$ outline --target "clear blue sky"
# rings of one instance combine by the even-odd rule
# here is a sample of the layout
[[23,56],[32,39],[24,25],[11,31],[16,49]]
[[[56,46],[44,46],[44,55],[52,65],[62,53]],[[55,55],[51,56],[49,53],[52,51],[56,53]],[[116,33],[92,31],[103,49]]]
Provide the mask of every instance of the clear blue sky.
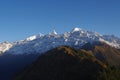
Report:
[[75,27],[79,27],[85,29],[95,31],[102,34],[113,34],[120,37],[120,0],[0,0],[0,42],[7,41],[15,41],[20,40],[32,35],[36,34],[41,33],[45,34],[50,32],[55,28],[58,33],[62,33],[70,30]]

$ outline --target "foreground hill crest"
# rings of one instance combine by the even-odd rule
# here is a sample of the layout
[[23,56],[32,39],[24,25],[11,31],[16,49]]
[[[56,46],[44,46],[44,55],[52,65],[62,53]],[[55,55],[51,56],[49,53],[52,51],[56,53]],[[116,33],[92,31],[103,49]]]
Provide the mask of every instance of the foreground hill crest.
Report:
[[[116,65],[111,62],[115,62],[119,64],[120,64],[119,59],[120,61],[120,55],[116,52],[112,52],[116,50],[117,51],[117,49],[113,48],[108,45],[104,43],[98,42],[97,42],[93,44],[89,44],[94,47],[92,49],[86,50],[82,48],[83,49],[78,49],[72,48],[68,46],[61,46],[50,50],[43,54],[39,56],[37,60],[30,65],[25,68],[19,73],[16,75],[15,75],[13,80],[113,80],[119,80],[119,75],[120,71],[117,67],[120,66],[120,65]],[[100,53],[99,54],[99,49],[102,49],[100,48],[105,49]],[[118,60],[117,62],[115,58],[115,57],[117,58],[116,56],[119,56]],[[84,47],[84,48],[88,46],[89,43],[82,47]],[[111,55],[113,55],[111,54],[116,55],[112,57],[114,59],[111,59]],[[104,56],[105,60],[103,59],[102,61],[102,57],[100,56]],[[109,47],[107,49],[103,48],[105,47]],[[106,54],[105,56],[104,52],[105,50]],[[96,49],[95,47],[97,46],[98,48]],[[113,67],[114,66],[117,66],[115,67],[117,68]],[[110,50],[109,52],[109,49],[112,49]],[[109,53],[110,52],[110,56],[109,54],[108,56]],[[111,65],[113,66],[111,67],[110,65]],[[102,55],[99,55],[100,54]]]

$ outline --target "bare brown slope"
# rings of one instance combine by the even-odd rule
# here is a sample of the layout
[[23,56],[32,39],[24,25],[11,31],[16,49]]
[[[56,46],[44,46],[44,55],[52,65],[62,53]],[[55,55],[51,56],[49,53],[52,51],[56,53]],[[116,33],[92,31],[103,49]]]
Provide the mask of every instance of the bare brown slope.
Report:
[[86,50],[87,51],[91,51],[96,57],[98,59],[109,64],[110,65],[120,66],[120,50],[117,49],[110,46],[105,43],[101,42],[97,42],[93,43],[92,44],[90,43],[86,43],[88,44],[84,45],[82,49]]

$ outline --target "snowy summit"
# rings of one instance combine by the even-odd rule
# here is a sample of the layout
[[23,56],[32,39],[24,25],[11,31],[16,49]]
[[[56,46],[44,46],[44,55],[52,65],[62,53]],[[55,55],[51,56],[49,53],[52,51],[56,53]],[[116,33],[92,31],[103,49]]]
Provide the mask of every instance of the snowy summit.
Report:
[[75,27],[77,28],[75,28],[71,31],[74,32],[81,31],[83,29],[79,28]]
[[50,34],[57,35],[57,33],[54,29],[53,32]]

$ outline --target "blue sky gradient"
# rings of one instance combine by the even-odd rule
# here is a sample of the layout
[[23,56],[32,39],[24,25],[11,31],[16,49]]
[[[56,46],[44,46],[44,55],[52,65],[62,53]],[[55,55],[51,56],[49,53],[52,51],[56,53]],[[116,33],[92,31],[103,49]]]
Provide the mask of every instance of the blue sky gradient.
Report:
[[55,28],[58,33],[63,33],[67,31],[70,31],[72,28],[77,27],[93,31],[95,31],[102,34],[113,34],[119,37],[120,37],[120,0],[0,0],[0,42],[7,41],[15,41],[20,40],[35,34],[41,33],[46,34],[50,32]]

